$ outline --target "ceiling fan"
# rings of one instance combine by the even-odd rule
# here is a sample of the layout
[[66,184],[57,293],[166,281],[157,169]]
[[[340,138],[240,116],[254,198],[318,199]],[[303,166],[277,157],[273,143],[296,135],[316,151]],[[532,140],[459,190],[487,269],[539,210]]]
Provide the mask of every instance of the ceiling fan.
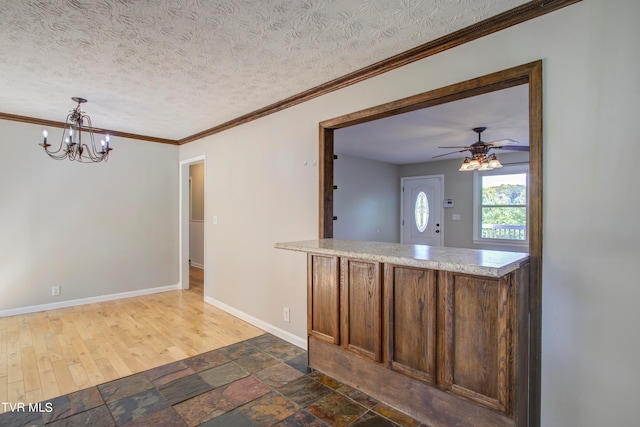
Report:
[[468,151],[471,153],[471,157],[466,157],[459,171],[477,170],[491,170],[502,166],[501,164],[493,153],[489,154],[489,150],[494,149],[498,149],[520,151],[529,151],[529,146],[517,145],[520,142],[510,139],[505,139],[488,142],[481,141],[481,133],[486,130],[486,127],[477,127],[472,130],[478,134],[478,141],[468,146],[446,146],[437,148],[458,148],[459,150],[435,156],[432,158],[438,158],[456,153]]

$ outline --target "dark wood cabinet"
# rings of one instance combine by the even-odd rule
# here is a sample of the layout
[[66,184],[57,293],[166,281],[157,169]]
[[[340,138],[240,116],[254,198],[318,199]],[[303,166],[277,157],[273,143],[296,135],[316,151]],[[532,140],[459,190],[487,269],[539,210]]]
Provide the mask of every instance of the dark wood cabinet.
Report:
[[436,274],[434,270],[421,269],[392,265],[385,265],[385,314],[384,318],[385,326],[386,362],[389,368],[430,384],[436,383],[437,319],[437,309]]
[[382,287],[379,263],[345,258],[341,258],[340,288],[341,298],[341,329],[342,337],[341,344],[348,350],[364,358],[377,362],[382,362]]
[[332,257],[310,253],[308,257],[308,287],[309,365],[412,415],[430,425],[526,426],[528,353],[525,347],[528,340],[528,292],[523,288],[528,282],[528,262],[523,263],[519,268],[500,277],[488,277],[379,262],[342,256]]
[[308,254],[308,287],[307,292],[308,308],[308,335],[323,341],[339,345],[339,274],[338,257]]
[[448,326],[444,332],[447,349],[444,361],[445,370],[443,387],[472,400],[510,415],[509,399],[514,391],[510,372],[515,349],[513,337],[514,317],[511,275],[496,279],[448,273],[444,275],[444,292],[448,295],[443,308],[446,312]]

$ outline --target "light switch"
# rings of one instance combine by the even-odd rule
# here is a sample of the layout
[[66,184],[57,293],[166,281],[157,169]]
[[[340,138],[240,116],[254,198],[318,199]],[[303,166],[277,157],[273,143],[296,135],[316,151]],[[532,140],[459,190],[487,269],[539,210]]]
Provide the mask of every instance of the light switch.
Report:
[[218,216],[213,216],[212,221],[213,219],[213,224],[216,225],[218,224]]
[[452,220],[459,220],[461,219],[461,215],[459,214],[452,214]]

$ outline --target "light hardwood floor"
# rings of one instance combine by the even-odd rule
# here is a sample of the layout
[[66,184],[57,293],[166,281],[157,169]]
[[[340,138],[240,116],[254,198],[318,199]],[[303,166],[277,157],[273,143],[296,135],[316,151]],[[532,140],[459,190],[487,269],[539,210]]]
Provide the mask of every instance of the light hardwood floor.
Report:
[[204,295],[204,270],[202,269],[191,266],[190,269],[190,279],[189,277],[190,286],[189,290],[197,293],[202,296]]
[[263,331],[204,302],[202,282],[203,271],[191,267],[191,289],[187,291],[175,291],[9,317],[0,318],[0,402],[37,402],[126,376],[212,350],[260,335]]

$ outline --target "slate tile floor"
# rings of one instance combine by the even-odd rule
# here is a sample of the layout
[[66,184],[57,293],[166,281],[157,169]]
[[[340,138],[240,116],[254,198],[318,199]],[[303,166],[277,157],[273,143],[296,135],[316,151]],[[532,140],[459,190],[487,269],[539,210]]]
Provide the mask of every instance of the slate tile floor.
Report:
[[381,403],[357,390],[322,374],[308,369],[306,352],[270,334],[264,334],[255,338],[110,382],[42,402],[39,411],[17,411],[0,414],[0,426],[89,426],[93,427],[134,426],[172,427],[176,426],[241,427],[274,426],[328,426],[371,427],[424,426],[406,415]]

